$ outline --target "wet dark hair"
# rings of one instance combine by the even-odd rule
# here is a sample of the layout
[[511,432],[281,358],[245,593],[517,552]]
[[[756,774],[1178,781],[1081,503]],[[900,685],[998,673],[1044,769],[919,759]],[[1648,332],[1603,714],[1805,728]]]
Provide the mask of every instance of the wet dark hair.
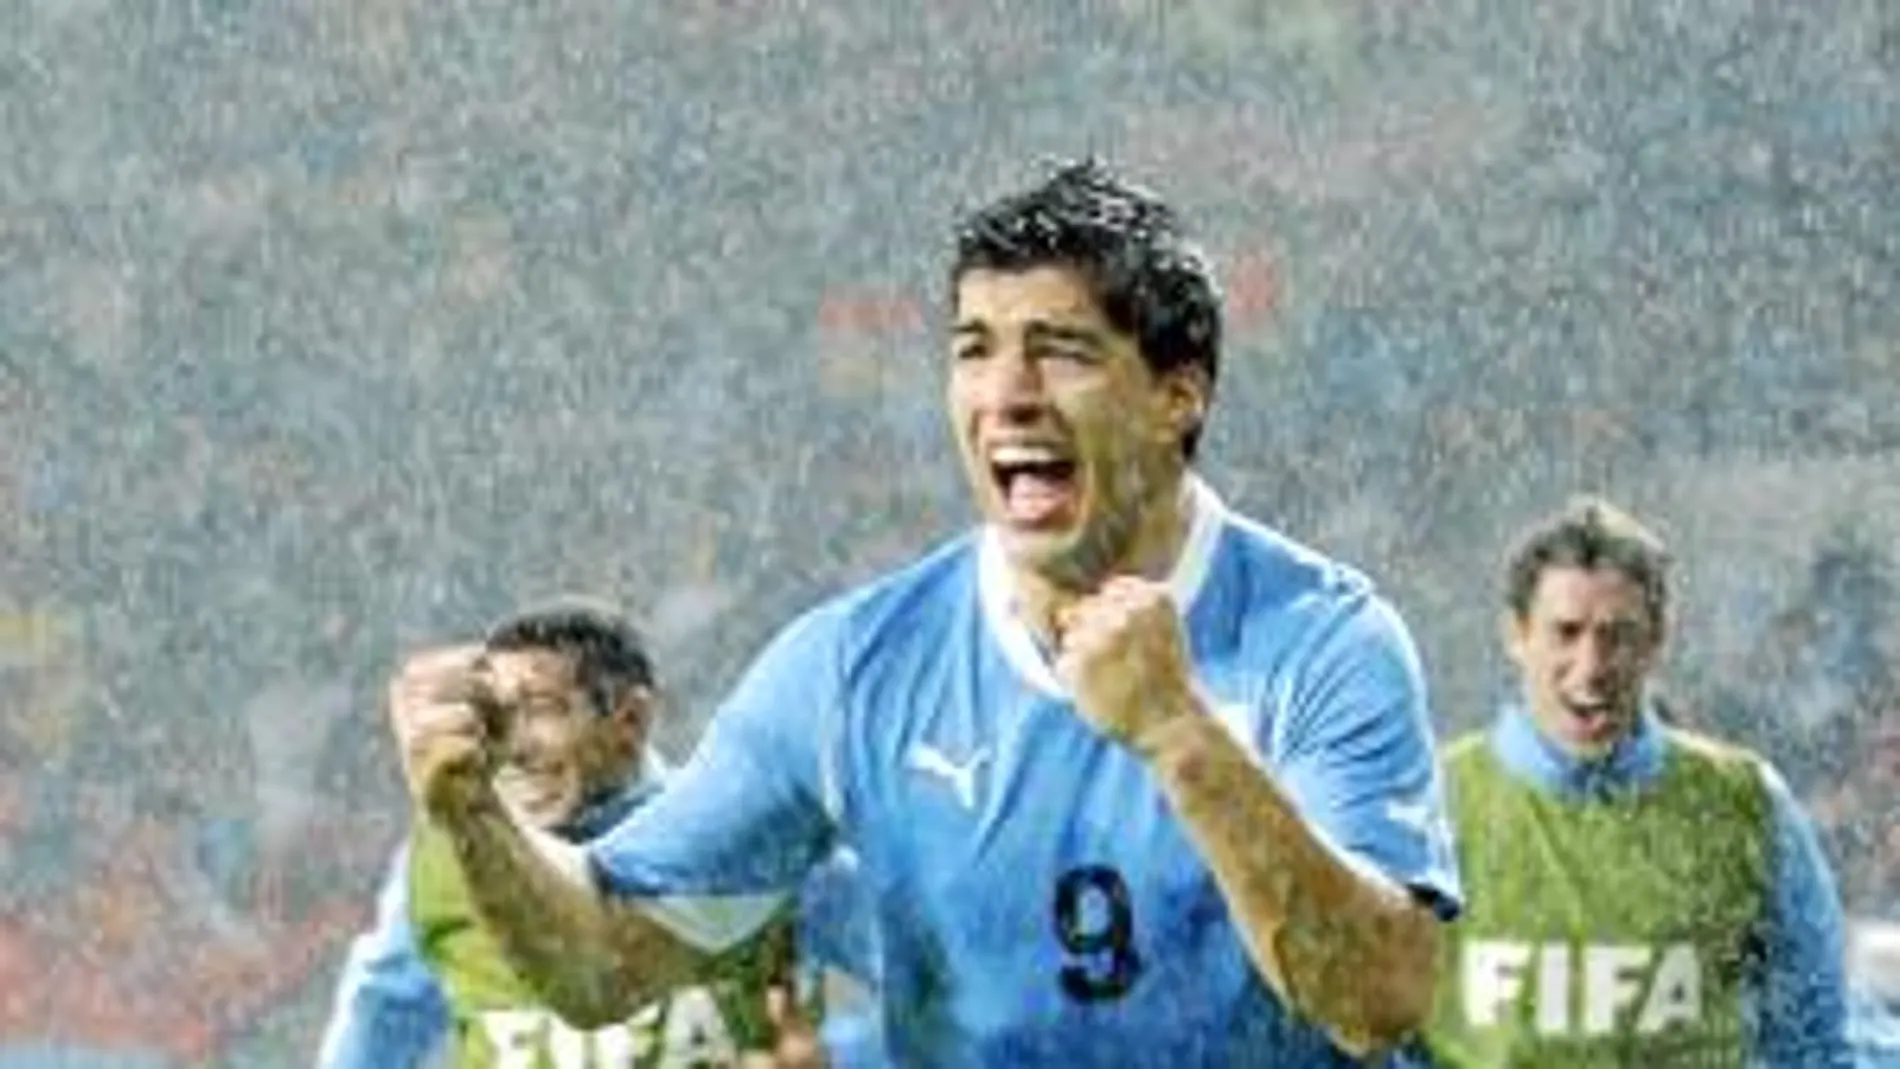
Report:
[[655,686],[655,674],[644,638],[624,614],[607,605],[576,599],[563,599],[514,614],[492,627],[483,644],[491,652],[545,651],[562,655],[573,661],[576,681],[583,687],[600,715],[610,715],[629,688]]
[[1566,509],[1533,525],[1522,535],[1506,563],[1506,606],[1521,620],[1526,618],[1542,575],[1552,568],[1613,569],[1640,586],[1651,623],[1659,633],[1667,623],[1671,558],[1662,540],[1628,513],[1597,497],[1574,498]]
[[[1046,266],[1066,266],[1082,273],[1106,319],[1118,330],[1135,338],[1145,362],[1157,375],[1188,366],[1203,369],[1211,388],[1218,375],[1221,332],[1221,295],[1205,256],[1190,242],[1176,213],[1154,193],[1116,177],[1101,162],[1091,159],[1067,164],[1042,183],[985,205],[961,220],[956,229],[951,288],[971,270],[1023,271]],[[1197,425],[1182,436],[1182,455],[1193,460],[1203,428]]]

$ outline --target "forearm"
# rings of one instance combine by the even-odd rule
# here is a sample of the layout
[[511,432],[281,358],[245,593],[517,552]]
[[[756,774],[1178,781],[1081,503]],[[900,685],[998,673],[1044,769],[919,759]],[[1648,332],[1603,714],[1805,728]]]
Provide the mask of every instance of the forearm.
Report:
[[[447,830],[479,918],[498,941],[507,960],[551,1009],[579,1027],[600,1027],[626,1019],[644,1005],[691,979],[705,957],[631,905],[611,901],[594,887],[574,846],[537,844],[491,795],[459,816]],[[566,864],[557,863],[556,850],[565,852]]]
[[1419,1025],[1429,1013],[1439,936],[1436,919],[1402,890],[1356,870],[1316,835],[1270,778],[1206,710],[1197,709],[1151,728],[1138,741],[1173,809],[1214,876],[1255,965],[1290,1007],[1325,1028],[1344,1049],[1360,1055],[1398,1043]]

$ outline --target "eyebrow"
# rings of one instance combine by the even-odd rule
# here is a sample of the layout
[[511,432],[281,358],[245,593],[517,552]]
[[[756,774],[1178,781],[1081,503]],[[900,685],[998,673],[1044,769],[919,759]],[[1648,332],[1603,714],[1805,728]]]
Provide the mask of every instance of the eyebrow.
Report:
[[548,704],[565,703],[569,694],[564,690],[557,687],[549,687],[533,683],[522,683],[507,697],[511,703],[522,706],[537,704]]
[[1064,341],[1078,343],[1094,348],[1100,348],[1104,342],[1102,332],[1094,328],[1084,326],[1052,323],[1039,321],[1031,323],[1026,332],[1033,337],[1042,340]]
[[[1103,345],[1103,333],[1095,328],[1084,326],[1049,322],[1045,320],[1033,320],[1025,327],[1025,332],[1032,340],[1077,342],[1097,349]],[[966,319],[955,324],[952,332],[955,337],[972,336],[989,337],[993,333],[988,324],[981,320]]]

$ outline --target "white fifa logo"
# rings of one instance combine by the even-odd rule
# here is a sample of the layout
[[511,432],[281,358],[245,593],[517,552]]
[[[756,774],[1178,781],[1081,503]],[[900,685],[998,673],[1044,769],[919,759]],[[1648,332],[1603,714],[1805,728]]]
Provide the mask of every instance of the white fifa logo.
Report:
[[1464,948],[1461,967],[1462,997],[1468,1022],[1479,1027],[1495,1027],[1510,1021],[1515,1007],[1528,999],[1535,1028],[1540,1034],[1599,1036],[1622,1032],[1653,1036],[1673,1027],[1694,1025],[1703,1019],[1702,963],[1695,947],[1685,942],[1654,946],[1635,944],[1603,945],[1542,944],[1512,940],[1471,940]]

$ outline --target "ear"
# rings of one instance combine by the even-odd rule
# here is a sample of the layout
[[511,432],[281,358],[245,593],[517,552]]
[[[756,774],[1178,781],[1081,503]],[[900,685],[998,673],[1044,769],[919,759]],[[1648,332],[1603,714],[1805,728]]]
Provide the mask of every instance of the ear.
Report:
[[1178,441],[1189,432],[1204,426],[1212,397],[1212,384],[1205,369],[1197,365],[1188,365],[1171,370],[1160,377],[1159,383],[1164,421],[1170,440]]
[[639,746],[644,744],[646,736],[659,710],[661,703],[659,696],[648,686],[634,686],[626,688],[620,693],[607,719],[618,734]]
[[1528,621],[1517,614],[1515,610],[1506,607],[1497,617],[1501,645],[1512,662],[1521,666],[1525,655],[1525,647],[1528,637]]

